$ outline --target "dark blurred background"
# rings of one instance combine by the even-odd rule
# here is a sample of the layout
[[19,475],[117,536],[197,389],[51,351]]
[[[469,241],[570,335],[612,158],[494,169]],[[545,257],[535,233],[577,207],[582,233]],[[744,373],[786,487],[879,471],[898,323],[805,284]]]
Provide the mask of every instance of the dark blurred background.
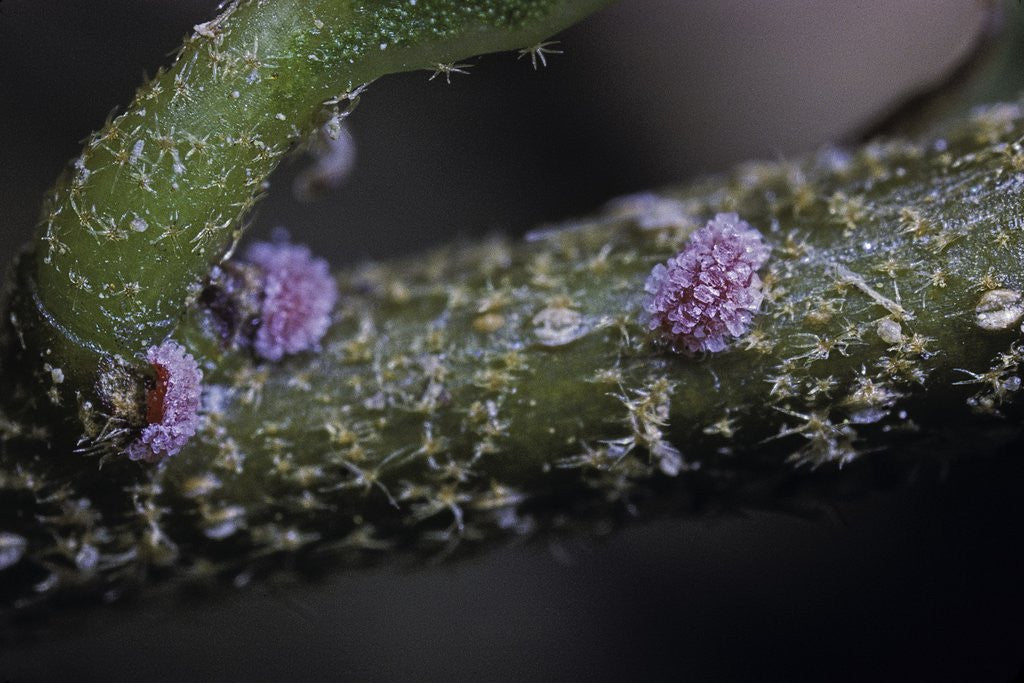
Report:
[[[1001,457],[954,464],[944,476],[935,468],[907,483],[818,510],[812,517],[760,511],[723,517],[663,520],[631,527],[600,543],[582,540],[505,548],[453,564],[401,570],[389,567],[339,574],[325,583],[287,588],[257,587],[216,601],[97,611],[81,624],[0,652],[0,680],[68,679],[413,678],[557,679],[646,677],[691,680],[1009,680],[1024,667],[1024,592],[1021,557],[1024,470],[1015,447]],[[449,85],[423,71],[373,83],[349,122],[358,149],[356,167],[346,185],[317,202],[301,203],[291,195],[292,180],[305,161],[287,161],[255,219],[257,235],[281,224],[339,264],[412,252],[443,241],[494,232],[519,233],[537,223],[589,212],[613,196],[724,169],[740,159],[792,157],[862,129],[913,91],[940,77],[970,49],[983,25],[986,4],[970,0],[923,0],[847,2],[724,0],[624,0],[561,36],[560,50],[540,72],[509,55],[485,56]],[[153,73],[192,25],[211,16],[215,0],[1,0],[0,13],[0,235],[10,251],[30,234],[42,194],[88,133],[100,125],[115,104],[125,105],[145,72]]]

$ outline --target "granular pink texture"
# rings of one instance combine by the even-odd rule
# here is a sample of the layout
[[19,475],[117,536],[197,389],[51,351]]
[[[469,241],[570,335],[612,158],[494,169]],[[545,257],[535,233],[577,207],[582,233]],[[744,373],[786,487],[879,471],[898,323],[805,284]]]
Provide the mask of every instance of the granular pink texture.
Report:
[[264,295],[259,323],[253,341],[253,348],[259,356],[269,360],[279,360],[284,354],[292,354],[316,348],[331,323],[331,314],[338,297],[336,285],[325,260],[312,256],[308,247],[280,242],[260,242],[251,246],[246,253],[247,260],[262,269],[264,277]]
[[665,263],[656,265],[645,283],[645,290],[649,296],[645,303],[649,329],[656,332],[660,340],[676,351],[715,352],[725,349],[728,338],[742,336],[749,328],[750,322],[762,303],[761,281],[756,272],[768,258],[771,248],[763,243],[761,233],[733,213],[720,213],[694,234],[685,248]]
[[147,426],[143,428],[140,438],[128,446],[127,455],[132,460],[141,460],[151,463],[159,462],[163,457],[176,455],[195,433],[199,425],[198,411],[200,402],[202,375],[194,358],[180,345],[172,340],[168,340],[148,350],[147,359],[156,372],[157,378],[155,387],[147,392]]

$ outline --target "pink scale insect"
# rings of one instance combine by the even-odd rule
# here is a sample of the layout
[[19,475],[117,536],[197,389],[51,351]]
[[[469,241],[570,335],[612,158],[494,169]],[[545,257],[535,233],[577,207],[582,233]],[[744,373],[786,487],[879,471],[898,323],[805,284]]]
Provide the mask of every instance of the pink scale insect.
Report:
[[718,352],[726,349],[728,342],[746,333],[763,300],[762,283],[756,271],[767,261],[771,248],[764,242],[761,233],[734,213],[718,213],[702,228],[693,234],[685,248],[666,262],[653,268],[645,284],[646,299],[644,305],[645,320],[656,339],[678,353]]
[[126,452],[131,460],[158,463],[166,457],[175,456],[195,434],[200,424],[199,410],[203,375],[194,358],[179,344],[171,339],[149,349],[146,356],[155,373],[155,381],[146,393],[146,424],[138,438],[127,447]]
[[285,355],[316,349],[331,324],[333,310],[338,298],[337,286],[324,259],[312,255],[309,248],[303,245],[289,243],[283,238],[270,242],[259,242],[252,245],[245,254],[245,260],[261,270],[263,294],[259,320],[252,342],[253,350],[262,358],[273,361],[279,360]]

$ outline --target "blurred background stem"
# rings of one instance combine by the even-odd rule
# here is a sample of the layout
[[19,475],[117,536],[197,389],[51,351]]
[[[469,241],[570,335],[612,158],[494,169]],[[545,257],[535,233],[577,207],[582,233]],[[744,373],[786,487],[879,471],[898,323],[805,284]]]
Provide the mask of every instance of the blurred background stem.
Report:
[[931,85],[907,96],[904,102],[849,139],[868,139],[877,135],[920,135],[933,131],[966,114],[973,107],[987,103],[1015,99],[1024,88],[1024,16],[1020,3],[1004,0],[988,0],[987,5],[987,18],[972,47],[961,62],[947,73],[938,76]]

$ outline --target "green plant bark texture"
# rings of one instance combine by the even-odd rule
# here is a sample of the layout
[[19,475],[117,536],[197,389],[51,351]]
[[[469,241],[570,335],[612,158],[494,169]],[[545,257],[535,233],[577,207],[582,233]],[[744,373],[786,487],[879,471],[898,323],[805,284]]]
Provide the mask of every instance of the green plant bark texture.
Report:
[[[830,470],[866,460],[912,462],[977,452],[1020,431],[1012,413],[1020,382],[1024,231],[1024,113],[1017,103],[983,109],[938,139],[877,141],[851,153],[831,148],[804,162],[753,163],[692,186],[613,204],[595,217],[534,232],[520,244],[498,240],[440,251],[398,263],[370,264],[337,275],[343,298],[322,349],[274,364],[256,362],[247,352],[224,350],[207,332],[206,313],[195,308],[176,335],[202,360],[206,376],[204,429],[187,449],[154,468],[111,457],[98,470],[96,458],[56,457],[45,449],[47,432],[8,420],[0,471],[0,532],[6,600],[26,605],[56,595],[120,595],[125,588],[156,584],[156,579],[245,583],[268,568],[322,568],[411,548],[441,553],[572,521],[603,522],[689,495],[698,485],[720,491],[804,469]],[[675,254],[710,215],[733,210],[764,233],[773,253],[761,272],[767,297],[751,331],[720,353],[699,357],[673,354],[653,344],[640,320],[646,277],[654,265]]]
[[241,234],[242,220],[264,188],[266,178],[287,151],[355,97],[361,85],[387,73],[435,67],[484,52],[529,47],[603,6],[607,0],[402,0],[357,2],[352,0],[232,0],[220,16],[197,27],[183,45],[173,65],[139,90],[132,104],[87,141],[85,148],[45,203],[39,241],[32,254],[23,257],[19,287],[24,299],[15,319],[28,346],[46,354],[37,364],[60,369],[64,381],[55,397],[69,405],[92,402],[97,366],[101,358],[117,354],[131,364],[149,345],[163,340],[180,320],[188,300]]

